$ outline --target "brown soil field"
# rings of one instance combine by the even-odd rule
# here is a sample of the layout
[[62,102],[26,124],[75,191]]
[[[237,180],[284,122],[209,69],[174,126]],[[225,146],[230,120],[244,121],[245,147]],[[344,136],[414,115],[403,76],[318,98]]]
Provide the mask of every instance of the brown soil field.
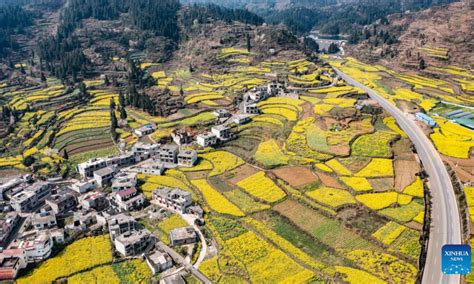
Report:
[[285,168],[280,168],[272,171],[275,175],[289,184],[294,187],[298,187],[302,186],[318,181],[318,177],[309,169],[305,167],[283,167]]
[[327,174],[319,172],[317,172],[317,174],[324,185],[328,187],[343,189],[344,187],[333,177]]
[[400,160],[398,159],[394,161],[395,183],[395,189],[399,192],[403,191],[404,188],[412,183],[416,180],[415,175],[417,173],[420,171],[420,166],[416,161],[404,160]]
[[68,150],[69,155],[72,155],[90,151],[104,148],[108,147],[113,146],[113,141],[110,139],[103,139],[101,140],[94,140],[85,142],[78,144],[68,145],[68,146],[64,148]]
[[334,146],[330,146],[330,152],[338,156],[348,156],[350,153],[350,147],[347,145],[338,145]]
[[301,119],[306,119],[304,118],[312,117],[314,115],[313,110],[312,104],[308,102],[307,102],[302,105],[303,110],[303,114]]
[[247,164],[245,164],[232,171],[232,173],[235,176],[227,181],[231,183],[231,184],[235,185],[240,181],[254,174],[259,171],[257,169]]
[[451,166],[453,168],[457,175],[463,183],[466,183],[474,181],[474,159],[463,159],[444,156],[442,155],[443,160],[447,161]]
[[378,178],[374,179],[368,179],[375,191],[386,191],[394,187],[394,178]]

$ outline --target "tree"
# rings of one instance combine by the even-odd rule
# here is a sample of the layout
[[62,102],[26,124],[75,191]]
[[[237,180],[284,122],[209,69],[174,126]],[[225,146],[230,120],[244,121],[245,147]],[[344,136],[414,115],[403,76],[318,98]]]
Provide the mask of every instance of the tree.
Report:
[[113,110],[115,110],[116,104],[114,98],[111,98],[110,101],[110,108],[111,112]]
[[126,113],[125,107],[120,107],[120,118],[123,120],[127,119],[128,115],[127,117],[127,111]]
[[179,93],[181,97],[182,96],[183,98],[184,94],[183,86],[181,84],[180,89]]
[[110,112],[111,122],[111,128],[113,128],[114,129],[118,127],[117,119],[115,113],[115,112],[112,108]]
[[119,104],[122,108],[126,106],[126,104],[123,92],[120,89],[119,94]]
[[70,159],[69,158],[68,153],[66,149],[64,149],[63,158],[66,160]]
[[30,155],[30,156],[25,157],[23,161],[23,165],[27,167],[31,166],[35,161],[35,158],[34,157]]
[[305,37],[304,40],[304,46],[305,50],[306,50],[310,52],[320,52],[319,45],[314,39],[309,37]]
[[111,126],[110,132],[111,130],[112,137],[114,141],[118,141],[119,140],[119,136],[117,132],[116,133],[116,129]]
[[328,48],[328,53],[330,54],[334,54],[340,51],[339,47],[334,42],[330,44]]
[[46,82],[47,80],[43,72],[41,72],[41,80],[42,82]]
[[424,70],[426,67],[426,63],[424,59],[422,57],[421,60],[419,62],[419,69]]
[[247,33],[246,40],[247,51],[250,52],[252,47],[251,44],[251,39],[249,34],[248,35]]

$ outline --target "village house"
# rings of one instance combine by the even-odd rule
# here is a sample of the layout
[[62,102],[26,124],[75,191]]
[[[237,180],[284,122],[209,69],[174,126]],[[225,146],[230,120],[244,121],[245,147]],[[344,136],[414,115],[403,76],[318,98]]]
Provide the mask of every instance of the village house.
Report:
[[79,202],[83,209],[87,210],[94,209],[98,211],[100,211],[108,207],[109,203],[105,195],[102,193],[98,191],[91,191],[79,197]]
[[95,171],[106,167],[107,165],[106,160],[101,158],[94,158],[86,162],[78,164],[77,166],[77,170],[82,177],[87,178],[92,178]]
[[154,129],[154,126],[151,124],[146,124],[144,126],[134,130],[134,134],[139,138],[144,136],[153,133]]
[[52,228],[57,226],[57,221],[56,217],[53,213],[44,211],[39,213],[34,214],[31,218],[31,223],[33,227],[37,230],[43,230]]
[[19,270],[26,268],[27,262],[25,254],[22,249],[9,249],[3,250],[0,254],[0,281],[6,281],[4,280],[10,281],[15,279],[18,274]]
[[112,192],[115,192],[132,188],[136,187],[137,181],[137,174],[135,173],[131,173],[119,172],[112,180]]
[[117,156],[113,156],[109,157],[106,159],[106,163],[108,167],[119,168],[125,167],[136,163],[136,159],[134,153],[132,152],[127,152]]
[[211,130],[213,134],[217,136],[217,138],[224,141],[233,138],[233,133],[231,133],[231,128],[225,125],[219,125],[212,127],[212,129]]
[[165,168],[163,164],[159,162],[157,164],[156,162],[151,164],[141,166],[138,170],[138,172],[143,174],[158,175],[162,175],[165,170]]
[[179,152],[178,157],[178,165],[186,167],[190,167],[194,166],[198,158],[197,153],[195,150],[183,150]]
[[161,187],[153,191],[153,201],[158,205],[181,213],[185,213],[187,207],[192,204],[192,198],[190,193],[182,190],[181,189],[165,187]]
[[146,251],[146,249],[154,245],[156,241],[155,236],[145,229],[135,231],[129,231],[116,237],[114,243],[116,250],[121,254],[126,257],[140,254]]
[[217,136],[211,132],[206,132],[208,133],[204,133],[197,135],[196,140],[198,145],[203,146],[201,147],[206,147],[215,145],[217,142]]
[[134,187],[133,187],[128,189],[116,192],[114,200],[119,210],[124,211],[129,211],[133,210],[138,209],[144,205],[145,199],[143,194],[138,192],[136,188]]
[[145,143],[138,141],[140,142],[135,143],[131,150],[135,157],[137,161],[141,161],[149,159],[157,155],[159,151],[160,147],[160,144],[153,144]]
[[175,143],[180,146],[182,145],[186,145],[192,143],[193,139],[189,132],[184,129],[177,129],[172,132],[171,135],[172,138]]
[[242,102],[242,112],[246,114],[259,114],[260,112],[260,110],[258,106],[255,102],[252,101]]
[[194,215],[199,218],[202,218],[204,213],[202,208],[198,205],[192,205],[194,206],[189,206],[187,209],[187,213],[190,214]]
[[152,272],[155,274],[159,273],[168,269],[172,267],[173,266],[173,262],[170,256],[166,253],[158,251],[156,251],[151,254],[145,256],[147,264]]
[[97,186],[95,180],[89,180],[85,181],[80,181],[76,182],[71,185],[71,189],[76,192],[80,194],[82,194],[92,190],[96,188]]
[[9,249],[22,249],[25,253],[26,261],[29,263],[40,262],[48,258],[51,254],[54,243],[52,238],[49,233],[42,233],[23,239],[17,239],[10,245]]
[[80,175],[84,178],[90,178],[94,177],[95,172],[106,167],[123,167],[131,165],[136,163],[136,158],[134,152],[128,152],[117,156],[113,156],[105,158],[95,158],[90,160],[83,163],[78,164],[77,169]]
[[0,219],[0,245],[3,249],[5,247],[11,234],[18,225],[20,220],[20,215],[16,212],[8,212],[4,218]]
[[77,201],[76,196],[72,194],[67,192],[62,191],[57,194],[53,195],[49,197],[45,200],[46,204],[50,206],[52,210],[55,214],[63,214],[68,212],[69,211],[74,209],[77,205]]
[[233,122],[238,125],[244,124],[250,122],[251,118],[245,115],[237,115],[233,117]]
[[244,95],[244,97],[248,97],[252,100],[256,102],[263,100],[267,98],[268,98],[269,94],[267,91],[269,89],[266,87],[257,87],[252,89]]
[[138,229],[136,220],[132,217],[123,213],[119,213],[119,214],[111,216],[107,219],[107,223],[111,240],[113,241],[116,237],[130,231],[136,230]]
[[176,145],[170,144],[166,144],[168,145],[163,145],[158,152],[158,160],[163,163],[177,164],[177,156],[179,151],[179,147]]
[[215,110],[213,113],[216,117],[217,118],[228,118],[232,116],[230,112],[228,110],[222,109],[217,109],[219,110]]
[[111,167],[105,167],[105,168],[98,170],[94,172],[94,179],[96,183],[99,187],[103,187],[111,183],[112,179],[113,179],[116,172],[115,168]]
[[44,203],[45,199],[51,195],[51,187],[49,183],[42,182],[38,182],[26,188],[22,191],[13,196],[11,200],[10,199],[10,204],[14,210],[23,212],[27,212],[32,210],[38,207]]
[[196,232],[193,227],[189,226],[190,227],[183,227],[174,229],[170,231],[170,235],[169,236],[171,245],[173,246],[177,246],[195,243],[197,239],[197,235]]

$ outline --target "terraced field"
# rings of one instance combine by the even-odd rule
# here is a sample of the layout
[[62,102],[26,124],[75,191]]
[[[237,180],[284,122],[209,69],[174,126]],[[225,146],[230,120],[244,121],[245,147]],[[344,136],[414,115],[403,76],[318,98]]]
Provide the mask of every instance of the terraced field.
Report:
[[[218,245],[217,254],[205,260],[200,267],[201,271],[215,282],[238,282],[242,280],[263,283],[278,281],[296,283],[321,280],[380,283],[415,283],[418,271],[418,257],[422,250],[419,241],[424,220],[423,180],[418,176],[420,168],[406,136],[391,117],[375,106],[376,112],[361,106],[368,102],[362,91],[349,86],[335,77],[332,68],[303,59],[301,54],[283,55],[260,61],[258,54],[239,48],[228,48],[220,50],[216,59],[229,64],[225,70],[193,73],[145,62],[140,67],[154,77],[159,87],[167,87],[176,95],[183,90],[186,108],[169,117],[156,117],[128,106],[126,124],[117,131],[125,147],[130,147],[138,140],[132,135],[133,129],[152,122],[158,129],[143,141],[167,140],[174,129],[189,127],[198,132],[207,131],[216,119],[212,111],[218,108],[227,108],[247,90],[271,82],[272,73],[288,76],[288,87],[293,89],[293,96],[269,98],[258,103],[261,113],[252,117],[251,122],[244,125],[230,124],[237,137],[215,149],[192,146],[198,151],[199,161],[193,168],[167,170],[163,176],[139,175],[140,189],[149,199],[153,190],[160,186],[177,187],[192,193],[193,199],[204,207],[206,222],[205,229]],[[91,157],[118,153],[117,143],[112,142],[110,102],[119,100],[116,92],[98,80],[86,82],[88,97],[79,107],[40,109],[25,113],[8,143],[18,142],[11,153],[0,158],[0,167],[24,168],[23,161],[27,155],[66,168]],[[75,275],[73,270],[50,275],[54,278],[68,277],[71,283],[99,279],[106,273],[112,276],[102,281],[126,283],[125,278],[138,279],[138,273],[125,274],[119,271],[140,271],[140,264],[134,263],[116,265],[105,261],[85,272]],[[405,84],[415,84],[414,88],[400,88],[386,94],[394,104],[403,101],[422,104],[428,98],[420,89],[438,88],[437,96],[448,96],[449,86],[439,80],[397,75]],[[467,155],[468,135],[440,118],[441,129],[431,134],[441,148],[445,139],[455,139],[465,147],[445,150],[450,154]],[[346,63],[336,63],[357,73],[377,86],[386,70],[376,66],[368,66],[349,58]],[[3,87],[2,92],[8,96],[11,104],[23,106],[32,91]],[[176,216],[152,229],[167,243],[167,232],[185,221]],[[79,106],[75,98],[81,94],[70,93],[71,105]],[[399,174],[411,182],[404,184],[396,180]],[[408,161],[415,165],[405,170],[400,165]],[[59,156],[65,151],[70,155],[69,162]],[[115,115],[119,118],[120,112],[115,108]]]

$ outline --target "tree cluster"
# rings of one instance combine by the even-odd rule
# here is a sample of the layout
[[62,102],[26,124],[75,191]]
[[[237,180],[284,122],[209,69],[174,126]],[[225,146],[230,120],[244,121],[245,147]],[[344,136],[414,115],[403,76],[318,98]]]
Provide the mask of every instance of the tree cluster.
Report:
[[184,26],[187,28],[191,27],[196,21],[200,24],[208,23],[211,21],[221,20],[230,23],[233,21],[238,21],[243,23],[255,25],[259,25],[263,24],[264,20],[259,16],[245,9],[234,9],[226,8],[214,4],[210,4],[202,5],[195,4],[190,6],[185,10],[183,18]]
[[18,6],[0,6],[0,59],[6,56],[9,50],[14,50],[18,48],[17,44],[13,37],[14,34],[19,34],[23,33],[25,28],[31,25],[33,20],[34,15],[33,14]]

